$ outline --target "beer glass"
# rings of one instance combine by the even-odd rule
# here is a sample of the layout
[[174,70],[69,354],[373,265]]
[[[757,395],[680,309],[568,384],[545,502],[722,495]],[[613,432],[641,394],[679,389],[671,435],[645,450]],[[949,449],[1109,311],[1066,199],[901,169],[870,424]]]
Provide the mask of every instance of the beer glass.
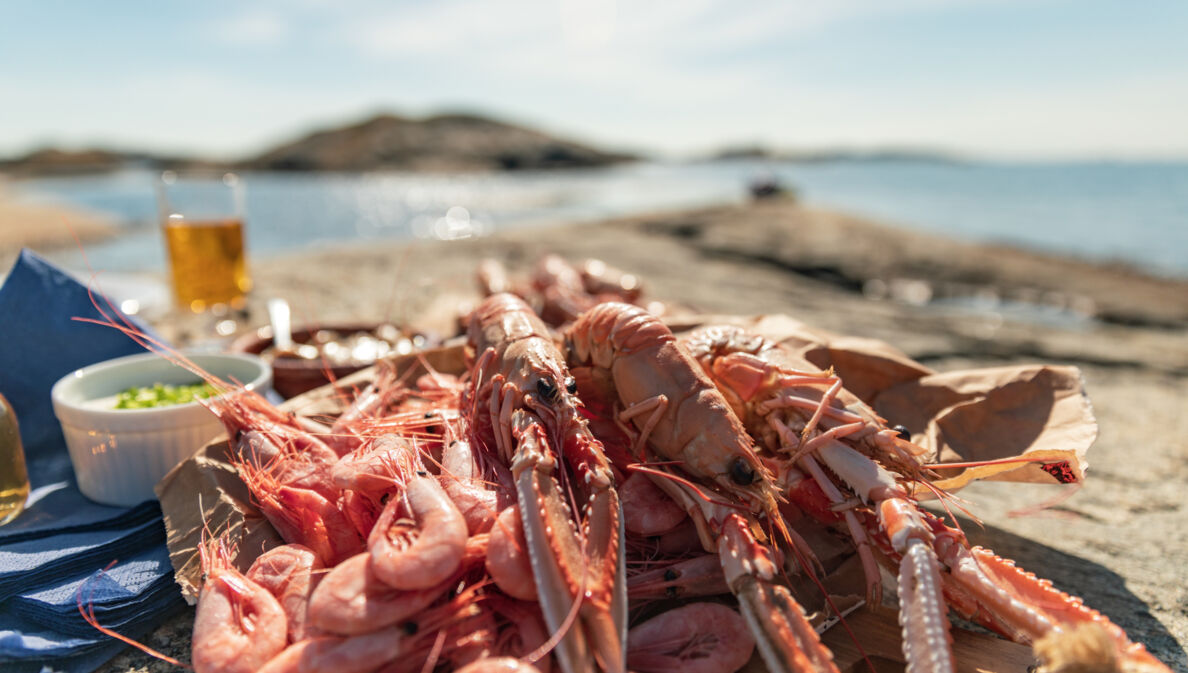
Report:
[[157,184],[158,202],[161,226],[168,256],[174,301],[179,309],[200,313],[212,310],[243,309],[251,285],[244,242],[243,189],[239,177],[233,173],[213,174],[182,174],[165,170]]
[[17,420],[11,406],[4,397],[0,394],[0,526],[8,523],[22,512],[30,489]]

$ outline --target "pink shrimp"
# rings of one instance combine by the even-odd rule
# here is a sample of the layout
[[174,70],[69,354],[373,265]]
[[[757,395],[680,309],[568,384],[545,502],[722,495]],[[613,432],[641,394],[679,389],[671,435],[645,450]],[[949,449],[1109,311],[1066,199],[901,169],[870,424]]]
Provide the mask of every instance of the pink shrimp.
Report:
[[513,505],[505,509],[499,516],[491,532],[486,561],[486,569],[497,586],[511,597],[523,600],[537,601],[537,592],[532,573],[532,567],[528,554],[528,550],[518,506]]
[[301,545],[289,544],[270,549],[256,559],[246,573],[247,577],[266,589],[278,599],[287,617],[290,640],[294,642],[306,637],[307,612],[309,597],[321,577],[322,564],[313,551]]
[[463,516],[471,535],[490,530],[499,511],[515,498],[509,484],[501,489],[492,488],[483,478],[477,455],[468,441],[459,440],[447,443],[442,452],[440,482],[443,488]]
[[199,550],[206,579],[201,589],[192,635],[192,661],[196,673],[253,673],[285,647],[287,636],[287,620],[283,608],[271,593],[236,570],[231,561],[232,553],[221,538],[200,544]]
[[330,478],[343,495],[338,504],[344,515],[348,518],[361,539],[367,539],[373,530],[390,496],[401,488],[405,475],[413,469],[411,461],[413,450],[407,439],[395,434],[384,434],[364,441],[354,452],[345,455],[334,464],[330,471]]
[[628,581],[628,595],[631,600],[641,599],[678,598],[729,594],[731,590],[725,579],[720,560],[716,554],[702,554],[691,558],[669,563],[631,576]]
[[350,522],[335,504],[316,491],[284,485],[278,482],[269,470],[247,461],[237,465],[241,478],[248,487],[257,506],[286,542],[306,546],[315,552],[324,564],[331,566],[362,550],[363,544]]
[[307,622],[314,627],[332,633],[347,635],[364,633],[408,619],[424,609],[449,589],[448,582],[423,590],[407,591],[396,589],[383,582],[371,571],[370,554],[361,553],[341,563],[325,575],[310,597]]
[[460,669],[455,673],[540,673],[539,668],[512,657],[495,657],[474,662]]
[[[347,636],[325,635],[304,640],[291,646],[267,664],[261,673],[366,673],[379,670],[403,671],[424,669],[426,660],[444,652],[454,656],[471,642],[470,634],[481,629],[475,627],[475,620],[485,618],[491,623],[490,616],[475,605],[477,588],[472,586],[464,589],[451,599],[429,609],[418,611],[415,621],[386,625],[368,632]],[[434,648],[440,639],[442,647]],[[431,654],[437,648],[438,654]]]
[[653,484],[647,475],[638,472],[633,474],[620,484],[618,488],[623,508],[624,528],[633,533],[650,536],[662,534],[675,528],[688,518],[686,512],[660,489]]
[[335,486],[343,490],[349,490],[365,495],[379,501],[398,488],[407,473],[414,469],[413,457],[415,450],[410,440],[397,434],[389,433],[366,440],[357,450],[341,457],[331,468],[330,475]]
[[[321,462],[332,462],[336,453],[316,435],[327,433],[327,428],[315,421],[278,409],[257,393],[243,389],[234,389],[228,393],[200,401],[221,420],[233,444],[243,433],[253,430],[266,434],[280,447],[291,455],[308,455]],[[209,382],[213,377],[196,366],[182,359],[177,364],[187,367]],[[226,388],[226,384],[220,383],[220,389]]]
[[367,421],[380,416],[384,409],[401,401],[411,394],[412,390],[403,384],[394,367],[382,362],[377,364],[377,372],[375,378],[369,385],[356,395],[349,406],[337,418],[326,436],[326,443],[340,456],[344,456],[356,450],[366,440],[367,434],[365,427]]
[[[486,602],[494,613],[506,624],[500,630],[495,651],[502,654],[511,654],[527,659],[537,654],[550,638],[537,604],[504,598],[493,594],[486,597]],[[550,673],[552,669],[552,658],[550,654],[543,654],[533,662],[540,673]]]
[[306,639],[293,644],[267,663],[258,673],[320,673],[328,670],[337,673],[369,673],[401,655],[407,647],[408,634],[402,625],[394,625],[367,633],[349,637],[337,636],[320,636]]
[[628,662],[631,669],[640,673],[679,671],[683,673],[731,673],[741,668],[751,657],[755,643],[744,619],[735,611],[717,603],[692,603],[663,613],[631,629],[628,635]]
[[340,490],[329,477],[329,468],[338,458],[333,452],[321,447],[319,443],[311,443],[302,449],[297,446],[293,437],[283,437],[257,430],[249,430],[240,434],[234,444],[237,456],[233,461],[240,464],[249,463],[266,468],[277,483],[289,486],[313,490],[332,502],[340,496]]
[[435,478],[427,472],[420,470],[410,475],[402,492],[388,501],[368,540],[372,569],[377,577],[394,588],[413,590],[433,587],[454,573],[462,560],[468,534],[466,522]]

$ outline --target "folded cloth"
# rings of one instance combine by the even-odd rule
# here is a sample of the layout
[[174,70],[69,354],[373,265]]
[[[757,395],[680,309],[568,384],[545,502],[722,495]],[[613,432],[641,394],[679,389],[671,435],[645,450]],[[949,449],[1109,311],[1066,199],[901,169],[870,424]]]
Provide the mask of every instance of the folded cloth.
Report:
[[148,326],[120,314],[109,301],[30,251],[24,249],[0,290],[0,324],[21,326],[10,330],[0,351],[0,390],[14,408],[20,427],[32,489],[23,514],[0,530],[0,671],[39,671],[43,668],[70,673],[85,673],[95,669],[127,645],[89,626],[77,609],[79,600],[92,607],[99,623],[131,638],[142,637],[184,603],[173,579],[158,502],[149,501],[133,507],[110,507],[91,502],[78,491],[62,432],[53,412],[49,391],[57,380],[77,368],[116,357],[143,352],[144,348],[117,329],[84,321],[87,319],[128,324],[157,340]]
[[150,327],[119,312],[104,296],[92,290],[26,248],[21,253],[0,290],[0,323],[9,326],[0,353],[0,391],[10,402],[18,419],[33,494],[25,510],[17,520],[0,529],[0,544],[10,535],[30,536],[111,523],[129,515],[129,508],[107,507],[89,501],[78,491],[59,422],[54,415],[49,391],[57,380],[75,369],[111,358],[143,352],[144,348],[116,329],[75,319],[80,318],[107,321],[103,313],[118,321],[124,321],[157,340]]
[[108,569],[87,572],[14,597],[7,601],[13,615],[68,635],[95,637],[100,634],[83,619],[79,612],[80,603],[93,612],[101,625],[112,629],[133,628],[144,622],[159,623],[161,611],[176,606],[181,599],[180,590],[173,580],[168,552],[164,545],[156,545],[123,559]]
[[34,664],[51,659],[59,659],[69,656],[87,655],[103,648],[109,643],[119,643],[95,631],[93,636],[83,637],[64,635],[54,630],[35,626],[31,627],[26,621],[15,616],[11,610],[0,609],[0,666],[6,671],[21,663]]
[[[147,501],[130,508],[112,507],[93,503],[80,494],[70,480],[44,486],[31,491],[24,511],[19,518],[0,529],[0,545],[4,545],[82,531],[117,531],[160,519],[162,515],[158,501]],[[52,506],[41,506],[40,502],[44,494],[66,490]],[[86,502],[72,510],[64,507],[66,498],[73,499],[81,498]],[[50,543],[43,543],[47,549]]]
[[[0,669],[8,673],[38,673],[47,670],[69,673],[90,673],[128,646],[124,642],[107,636],[92,628],[89,632],[81,635],[64,634],[59,630],[29,624],[27,620],[17,617],[9,610],[0,607]],[[143,618],[127,623],[111,624],[103,617],[99,618],[100,623],[132,639],[142,639],[166,618],[185,606],[179,595],[176,599],[157,607],[151,618]]]
[[[113,530],[87,530],[62,534],[56,536],[3,544],[0,548],[0,601],[18,593],[27,593],[48,583],[102,567],[114,559],[124,558],[148,547],[159,546],[165,542],[165,528],[158,517],[125,529]],[[47,543],[52,541],[53,546],[47,549]]]

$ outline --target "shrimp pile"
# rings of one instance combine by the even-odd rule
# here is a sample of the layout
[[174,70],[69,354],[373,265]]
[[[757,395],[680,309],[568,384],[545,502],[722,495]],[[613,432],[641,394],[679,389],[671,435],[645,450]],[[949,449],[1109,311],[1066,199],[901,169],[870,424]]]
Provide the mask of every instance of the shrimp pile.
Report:
[[[193,664],[198,673],[233,671],[563,671],[567,673],[678,670],[723,673],[739,670],[757,653],[771,671],[837,671],[818,635],[823,616],[841,616],[820,579],[836,557],[856,558],[871,605],[882,602],[881,566],[895,572],[909,671],[953,671],[947,614],[951,610],[1022,643],[1042,642],[1046,653],[1071,633],[1088,634],[1126,670],[1168,670],[1103,616],[984,549],[970,546],[958,529],[918,506],[915,494],[935,477],[921,462],[922,451],[854,397],[832,372],[821,372],[738,328],[708,328],[678,339],[655,315],[632,303],[587,301],[552,302],[557,333],[523,299],[494,292],[467,319],[468,369],[460,375],[379,365],[365,390],[352,390],[344,413],[323,423],[282,412],[247,391],[213,399],[209,404],[227,428],[233,462],[259,509],[285,541],[239,573],[225,539],[212,535],[202,550],[204,577],[193,634]],[[485,269],[491,289],[501,288],[495,270]]]
[[[633,604],[636,627],[627,632],[627,561],[618,518],[623,510],[613,485],[624,476],[601,455],[602,449],[576,411],[540,413],[513,401],[520,385],[551,398],[570,393],[517,379],[518,373],[496,367],[492,350],[463,378],[431,371],[415,379],[384,365],[341,415],[325,424],[280,411],[249,391],[223,396],[209,403],[227,427],[230,457],[258,509],[287,543],[262,553],[245,573],[236,572],[226,540],[213,534],[202,547],[204,579],[193,630],[193,663],[197,671],[420,671],[427,670],[590,671],[599,669],[666,670],[675,662],[692,661],[706,671],[734,671],[749,659],[754,646],[741,615],[721,604],[704,602],[684,604],[678,630],[667,629],[674,617],[645,608],[656,600],[644,591]],[[500,332],[495,336],[499,349],[544,354],[546,364],[564,368],[563,357],[546,352],[551,343],[528,341]],[[499,306],[486,322],[536,320],[526,306],[519,314]],[[586,506],[573,502],[577,480]],[[543,542],[550,560],[532,551]],[[545,511],[543,520],[523,513]]]

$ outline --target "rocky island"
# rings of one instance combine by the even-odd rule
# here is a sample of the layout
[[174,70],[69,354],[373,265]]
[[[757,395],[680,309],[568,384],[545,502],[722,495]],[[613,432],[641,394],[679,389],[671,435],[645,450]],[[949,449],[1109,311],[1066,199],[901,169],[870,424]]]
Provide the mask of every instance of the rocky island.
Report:
[[207,158],[158,155],[146,152],[97,148],[70,150],[48,147],[0,161],[0,174],[27,176],[107,172],[131,165],[168,169],[191,169],[360,172],[390,170],[413,171],[487,171],[572,168],[602,166],[637,159],[631,154],[604,150],[522,126],[474,114],[453,113],[414,118],[385,113],[354,123],[314,131],[251,156],[224,161]]

